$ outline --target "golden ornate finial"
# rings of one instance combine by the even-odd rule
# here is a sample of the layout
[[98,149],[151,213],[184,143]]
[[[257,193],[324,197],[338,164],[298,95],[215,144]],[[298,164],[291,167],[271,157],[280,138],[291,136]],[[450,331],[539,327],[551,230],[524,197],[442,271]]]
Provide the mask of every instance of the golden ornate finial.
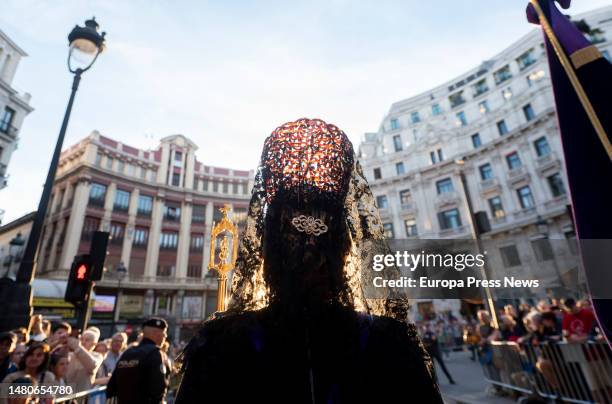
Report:
[[[227,275],[234,267],[237,258],[238,238],[238,227],[230,220],[229,215],[231,209],[230,205],[226,205],[219,209],[223,216],[219,222],[215,224],[214,221],[211,231],[210,260],[208,266],[209,270],[216,270],[218,273],[218,288],[217,311],[225,311],[225,303],[227,291]],[[215,253],[217,240],[220,234],[224,234],[219,243],[218,263],[215,262]],[[229,244],[229,236],[231,236],[232,242],[232,251],[230,257]]]

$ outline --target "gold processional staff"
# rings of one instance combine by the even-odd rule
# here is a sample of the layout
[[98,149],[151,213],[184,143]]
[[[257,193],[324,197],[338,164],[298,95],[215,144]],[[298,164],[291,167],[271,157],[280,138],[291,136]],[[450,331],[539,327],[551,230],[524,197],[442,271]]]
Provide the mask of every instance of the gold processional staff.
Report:
[[[238,238],[238,231],[237,227],[227,215],[231,210],[230,205],[226,205],[218,210],[224,215],[218,224],[214,222],[211,231],[210,258],[208,268],[210,270],[216,270],[218,274],[218,285],[217,308],[218,312],[226,310],[227,282],[228,274],[234,267],[237,258]],[[217,239],[218,241],[219,251],[217,257],[219,262],[215,262]],[[230,236],[232,247],[230,256]]]

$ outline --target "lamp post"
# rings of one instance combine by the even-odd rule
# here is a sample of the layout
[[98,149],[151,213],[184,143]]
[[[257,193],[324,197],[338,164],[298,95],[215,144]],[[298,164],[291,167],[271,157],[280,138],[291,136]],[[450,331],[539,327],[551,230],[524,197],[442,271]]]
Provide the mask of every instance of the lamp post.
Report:
[[[484,250],[482,244],[481,235],[481,231],[477,225],[476,218],[476,214],[474,211],[470,193],[467,184],[467,180],[463,168],[466,162],[462,159],[457,159],[455,162],[459,169],[459,173],[462,192],[465,200],[470,222],[471,237],[476,241],[478,254],[483,254]],[[499,326],[496,309],[491,291],[489,287],[484,287],[486,301],[494,327],[499,329]],[[481,267],[481,275],[484,280],[488,280],[486,264]]]
[[127,275],[127,269],[122,261],[120,262],[115,271],[117,276],[118,284],[113,312],[112,332],[115,333],[116,325],[119,319],[120,311],[120,306],[119,308],[121,295],[121,284]]
[[544,255],[544,249],[548,247],[550,248],[552,255],[553,266],[560,285],[560,288],[564,290],[565,288],[565,283],[562,276],[558,266],[556,260],[553,247],[550,241],[549,234],[549,226],[547,221],[540,215],[538,215],[535,223],[538,233],[541,235],[542,239],[546,244],[541,245],[542,250],[541,250]]
[[20,265],[15,285],[3,284],[0,291],[0,301],[9,302],[7,313],[0,318],[0,323],[8,329],[27,325],[31,312],[31,283],[34,276],[35,262],[45,216],[48,206],[63,144],[75,96],[83,73],[90,69],[105,46],[105,32],[100,33],[98,24],[94,18],[85,21],[84,27],[76,25],[68,35],[69,49],[67,64],[68,69],[74,76],[70,96],[44,186],[25,250],[23,258]]
[[14,263],[19,261],[19,257],[25,241],[19,232],[9,243],[9,254],[6,256],[4,264],[6,270],[4,274],[3,279],[10,279],[10,274],[12,267]]

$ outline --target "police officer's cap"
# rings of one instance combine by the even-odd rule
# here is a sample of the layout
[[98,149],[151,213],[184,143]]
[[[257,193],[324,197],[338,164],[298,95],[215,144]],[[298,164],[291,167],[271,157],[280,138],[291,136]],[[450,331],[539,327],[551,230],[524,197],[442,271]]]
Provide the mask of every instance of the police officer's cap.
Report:
[[158,328],[164,330],[168,328],[168,323],[162,318],[154,317],[149,319],[143,323],[143,327],[151,327]]

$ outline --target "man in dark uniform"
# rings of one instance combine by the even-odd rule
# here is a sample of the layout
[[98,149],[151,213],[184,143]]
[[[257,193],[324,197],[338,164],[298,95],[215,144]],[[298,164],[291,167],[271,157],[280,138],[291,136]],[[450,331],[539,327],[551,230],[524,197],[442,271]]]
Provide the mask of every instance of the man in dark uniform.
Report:
[[422,335],[422,341],[424,346],[433,360],[434,359],[436,360],[447,377],[450,384],[456,384],[446,367],[440,352],[436,333],[432,330],[431,326],[425,326],[424,331]]
[[168,325],[164,319],[158,318],[152,318],[143,323],[143,337],[140,344],[125,351],[121,356],[117,364],[107,387],[107,398],[117,397],[117,404],[130,403],[162,403],[166,393],[169,375],[166,366],[166,360],[165,355],[159,348],[168,336],[166,332]]

